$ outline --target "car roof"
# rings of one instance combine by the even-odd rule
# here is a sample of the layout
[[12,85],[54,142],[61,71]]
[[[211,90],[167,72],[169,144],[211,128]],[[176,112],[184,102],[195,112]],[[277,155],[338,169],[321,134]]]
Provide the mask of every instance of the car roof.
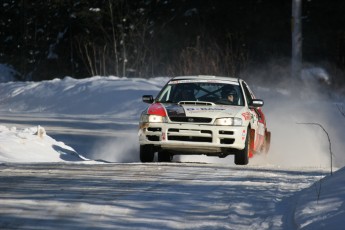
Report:
[[240,80],[239,78],[229,77],[216,76],[210,75],[194,75],[192,76],[178,76],[171,79],[172,80],[197,80],[195,79],[202,80],[218,80],[234,82],[238,83]]

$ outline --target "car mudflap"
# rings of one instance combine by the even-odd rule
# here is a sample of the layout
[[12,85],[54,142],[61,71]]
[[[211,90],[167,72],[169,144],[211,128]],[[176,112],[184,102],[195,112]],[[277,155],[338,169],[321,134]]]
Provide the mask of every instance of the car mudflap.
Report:
[[255,131],[254,129],[250,129],[250,134],[249,132],[250,137],[249,150],[249,158],[252,158],[254,153],[255,145],[254,147],[255,139]]

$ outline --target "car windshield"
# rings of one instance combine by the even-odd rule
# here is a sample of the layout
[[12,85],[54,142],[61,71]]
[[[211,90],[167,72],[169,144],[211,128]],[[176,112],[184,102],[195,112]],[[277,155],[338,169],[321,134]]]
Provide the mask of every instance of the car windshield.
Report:
[[211,102],[216,104],[231,105],[244,106],[244,101],[242,91],[239,83],[231,83],[231,85],[228,81],[206,80],[173,80],[168,83],[161,91],[158,95],[156,99],[157,102],[166,103],[177,103],[183,101],[194,101]]

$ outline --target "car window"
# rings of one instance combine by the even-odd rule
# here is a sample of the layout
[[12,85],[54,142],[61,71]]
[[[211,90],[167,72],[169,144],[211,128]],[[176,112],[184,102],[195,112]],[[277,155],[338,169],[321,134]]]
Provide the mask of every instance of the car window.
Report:
[[211,102],[216,104],[233,105],[243,106],[244,104],[243,94],[241,88],[239,84],[230,84],[226,81],[194,80],[186,80],[182,81],[172,81],[167,84],[161,91],[158,95],[156,99],[157,102],[168,103],[177,103],[183,101],[196,101]]
[[243,86],[245,96],[248,104],[253,100],[251,99],[255,99],[254,98],[246,83],[243,82],[242,86]]
[[157,101],[166,102],[169,100],[171,89],[171,85],[166,85],[157,97],[156,101],[157,99]]

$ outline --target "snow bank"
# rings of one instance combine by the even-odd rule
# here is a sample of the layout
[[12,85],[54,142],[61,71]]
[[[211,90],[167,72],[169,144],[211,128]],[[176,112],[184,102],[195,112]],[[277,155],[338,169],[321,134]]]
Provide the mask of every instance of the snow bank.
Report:
[[0,95],[7,95],[0,100],[1,104],[0,111],[18,113],[22,112],[29,113],[47,113],[70,114],[116,114],[117,117],[131,117],[136,116],[145,106],[141,101],[142,94],[149,94],[153,92],[158,92],[167,80],[167,78],[156,78],[153,80],[148,80],[136,78],[131,78],[105,77],[95,76],[95,77],[77,80],[69,77],[62,79],[55,79],[50,81],[32,82],[10,82],[1,84],[0,91]]
[[320,229],[344,229],[345,211],[345,167],[336,172],[331,176],[321,179],[312,186],[298,194],[297,205],[294,218],[298,228],[315,230]]
[[73,148],[67,146],[63,143],[55,140],[47,135],[44,128],[39,126],[37,127],[32,127],[20,130],[16,129],[16,127],[8,128],[4,126],[0,126],[0,162],[22,163],[51,162],[81,161],[88,160],[81,156],[76,153]]
[[[8,117],[12,114],[44,117],[70,115],[76,117],[76,121],[87,115],[96,115],[95,120],[99,116],[108,116],[115,118],[137,120],[140,113],[146,106],[141,100],[142,94],[156,94],[168,80],[168,78],[143,79],[139,78],[120,78],[112,76],[108,77],[95,76],[93,77],[79,80],[68,77],[48,81],[34,82],[10,82],[0,83],[0,112],[3,117]],[[38,138],[35,134],[37,127],[19,130],[2,126],[1,131],[2,143],[0,147],[0,162],[49,162],[83,160],[73,148],[68,146],[61,142],[56,141],[46,134],[43,138]],[[17,122],[22,122],[25,117],[18,117]],[[105,150],[103,154],[107,154],[107,149],[102,146],[98,148]],[[115,146],[113,142],[111,146]]]

